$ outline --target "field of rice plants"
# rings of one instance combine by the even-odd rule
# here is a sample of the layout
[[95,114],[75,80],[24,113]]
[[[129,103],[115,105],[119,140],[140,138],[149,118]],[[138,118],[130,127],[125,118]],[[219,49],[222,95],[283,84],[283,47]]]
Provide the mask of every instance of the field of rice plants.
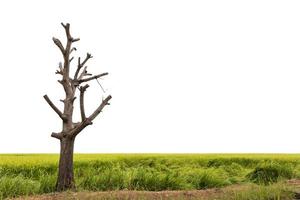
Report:
[[[267,195],[274,195],[274,192],[261,192],[271,190],[276,186],[277,195],[276,199],[280,199],[281,192],[286,193],[288,192],[282,183],[286,180],[300,178],[300,155],[296,154],[76,154],[74,158],[74,171],[76,184],[78,191],[89,191],[134,190],[149,191],[182,190],[197,190],[211,188],[221,188],[232,185],[247,185],[251,184],[251,188],[254,188],[266,197],[253,199],[274,199]],[[58,155],[52,154],[0,154],[0,199],[38,194],[50,193],[54,191],[57,173]],[[247,199],[250,195],[254,195],[253,190],[235,193],[235,199]]]

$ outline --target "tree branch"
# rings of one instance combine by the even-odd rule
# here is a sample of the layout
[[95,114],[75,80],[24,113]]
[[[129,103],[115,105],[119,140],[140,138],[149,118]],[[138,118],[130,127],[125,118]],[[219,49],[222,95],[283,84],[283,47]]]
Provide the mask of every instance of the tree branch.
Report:
[[68,41],[72,42],[76,42],[80,40],[80,38],[74,38],[76,39],[72,38],[72,37],[70,33],[70,24],[68,23],[65,24],[63,23],[60,24],[64,27],[67,37]]
[[73,39],[70,33],[70,24],[68,23],[64,24],[62,23],[60,24],[64,27],[67,39],[67,42],[64,53],[64,59],[63,76],[63,86],[65,90],[67,95],[71,95],[73,92],[73,88],[70,86],[72,85],[70,81],[69,75],[70,67],[70,62],[72,61],[72,57],[71,60],[69,59],[71,51],[72,41]]
[[83,83],[84,82],[90,81],[94,79],[100,78],[100,77],[108,75],[108,73],[101,73],[103,74],[99,74],[88,78],[78,80],[79,84]]
[[82,64],[82,66],[84,66],[88,60],[89,59],[94,57],[89,53],[87,53],[86,57]]
[[54,131],[51,135],[51,137],[53,137],[60,140],[61,138],[62,140],[62,135],[59,133],[54,133]]
[[77,50],[74,46],[70,51],[70,55],[73,51],[77,51]]
[[91,125],[92,125],[92,121],[96,118],[106,105],[109,105],[108,101],[112,98],[110,94],[109,96],[104,99],[100,105],[94,112],[94,113],[89,116],[89,117],[84,119],[81,123],[72,130],[70,134],[74,136],[78,135],[86,126]]
[[77,79],[80,80],[84,77],[82,76],[85,76],[87,73],[87,66],[85,66],[82,72]]
[[99,107],[95,110],[93,114],[91,114],[88,118],[90,122],[91,120],[91,122],[96,118],[106,105],[109,105],[109,102],[112,97],[111,95],[110,95],[106,97],[102,102]]
[[64,121],[66,120],[66,118],[63,114],[53,103],[49,98],[47,95],[45,95],[43,96],[46,101],[53,110],[58,114],[60,118]]
[[69,63],[71,63],[71,62],[74,58],[75,57],[71,57],[71,60],[70,58]]
[[78,59],[78,64],[77,69],[74,76],[74,80],[77,80],[78,78],[78,77],[80,70],[86,63],[91,57],[92,59],[92,55],[89,53],[87,53],[86,57],[82,63],[80,61],[80,56]]
[[64,28],[66,33],[67,39],[70,41],[72,41],[72,38],[70,34],[70,24],[68,23],[65,24],[61,23],[61,24]]
[[60,61],[59,65],[59,69],[61,70],[56,70],[56,74],[60,74],[63,75],[63,71],[62,64]]
[[81,39],[79,38],[74,38],[76,39],[72,39],[72,41],[73,43],[79,41]]
[[65,54],[65,50],[60,40],[54,37],[52,39],[53,41],[58,47],[62,53],[64,56]]
[[89,86],[88,84],[84,85],[86,86],[80,87],[80,109],[82,121],[84,121],[86,118],[85,114],[84,101],[84,93]]

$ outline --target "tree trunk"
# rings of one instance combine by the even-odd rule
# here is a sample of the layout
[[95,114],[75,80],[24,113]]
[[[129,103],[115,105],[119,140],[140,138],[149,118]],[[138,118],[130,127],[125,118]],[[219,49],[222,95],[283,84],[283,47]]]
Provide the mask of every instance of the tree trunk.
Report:
[[60,140],[61,146],[60,156],[59,165],[58,177],[56,185],[56,190],[58,191],[62,191],[70,189],[75,189],[75,185],[73,169],[73,156],[74,144],[75,138],[74,138],[65,137]]

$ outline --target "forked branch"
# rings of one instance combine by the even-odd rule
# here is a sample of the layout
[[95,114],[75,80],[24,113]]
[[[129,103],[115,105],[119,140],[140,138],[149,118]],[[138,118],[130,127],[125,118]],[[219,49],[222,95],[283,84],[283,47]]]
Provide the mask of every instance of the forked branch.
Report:
[[87,71],[87,67],[86,65],[77,79],[80,80],[81,79],[88,74]]
[[106,105],[109,105],[109,102],[112,97],[111,96],[110,94],[109,96],[105,98],[96,110],[88,117],[84,119],[85,120],[81,122],[71,133],[71,135],[75,136],[79,134],[86,126],[91,125],[93,120],[98,116]]
[[74,39],[74,37],[73,39],[70,33],[70,24],[68,23],[66,24],[62,23],[60,24],[64,27],[67,37],[67,39],[71,42],[75,42],[81,40],[78,38]]
[[81,64],[81,59],[79,56],[78,61],[77,69],[74,76],[74,80],[77,80],[78,78],[79,73],[81,69],[86,63],[91,57],[92,59],[92,55],[89,53],[87,53],[86,57],[82,63]]

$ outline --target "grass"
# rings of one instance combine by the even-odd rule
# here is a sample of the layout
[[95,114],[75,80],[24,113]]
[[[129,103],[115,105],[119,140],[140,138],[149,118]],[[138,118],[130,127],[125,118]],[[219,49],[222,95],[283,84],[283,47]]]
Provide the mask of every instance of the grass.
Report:
[[[141,190],[146,191],[181,190],[189,190],[213,188],[222,188],[234,184],[248,184],[253,185],[248,191],[258,191],[247,194],[246,190],[241,193],[229,194],[237,199],[266,199],[263,195],[268,195],[271,193],[277,196],[268,199],[281,199],[280,195],[288,196],[285,188],[277,184],[287,179],[295,178],[299,178],[300,172],[300,155],[296,154],[76,154],[74,158],[76,184],[79,191]],[[2,154],[0,157],[0,199],[25,195],[49,193],[53,192],[56,180],[58,155],[50,154]],[[257,192],[262,198],[251,197]],[[281,193],[271,191],[281,191]],[[250,196],[249,198],[242,195]]]
[[226,199],[231,200],[280,200],[282,199],[286,200],[290,200],[294,199],[294,194],[291,190],[291,188],[289,188],[285,185],[281,184],[277,184],[273,185],[265,186],[252,185],[249,187],[243,190],[235,192],[229,192],[229,196],[228,193]]
[[293,169],[291,165],[287,163],[281,164],[270,162],[268,163],[263,163],[259,165],[252,171],[246,176],[252,181],[259,184],[265,184],[265,185],[273,183],[278,181],[278,179],[282,178],[289,179],[293,178],[295,176],[294,173]]

